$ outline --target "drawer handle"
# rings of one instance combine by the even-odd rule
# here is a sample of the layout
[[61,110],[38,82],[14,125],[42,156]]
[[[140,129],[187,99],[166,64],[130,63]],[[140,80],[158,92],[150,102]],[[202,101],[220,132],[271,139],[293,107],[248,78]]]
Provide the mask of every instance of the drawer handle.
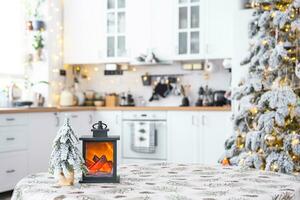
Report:
[[6,173],[9,174],[16,172],[16,170],[12,169],[11,170],[7,170]]
[[71,115],[72,118],[78,118],[78,115]]
[[15,121],[15,118],[6,118],[6,121]]
[[14,141],[16,139],[14,137],[10,137],[5,139],[8,141]]
[[141,114],[142,117],[147,117],[147,114]]

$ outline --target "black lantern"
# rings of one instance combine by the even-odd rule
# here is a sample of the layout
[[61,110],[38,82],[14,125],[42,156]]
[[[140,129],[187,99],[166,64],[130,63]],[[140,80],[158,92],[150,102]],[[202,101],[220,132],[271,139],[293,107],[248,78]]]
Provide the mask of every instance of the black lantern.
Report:
[[121,138],[118,136],[107,136],[108,130],[107,125],[100,121],[93,125],[93,129],[91,131],[93,132],[93,136],[85,136],[80,138],[83,143],[83,155],[88,172],[82,175],[81,183],[119,183],[119,176],[117,176],[117,141]]

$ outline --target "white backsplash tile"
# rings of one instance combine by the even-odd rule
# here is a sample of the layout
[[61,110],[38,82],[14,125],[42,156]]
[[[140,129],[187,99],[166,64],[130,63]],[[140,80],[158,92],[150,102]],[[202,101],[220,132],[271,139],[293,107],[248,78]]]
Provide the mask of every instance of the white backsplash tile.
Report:
[[[84,90],[90,89],[102,93],[117,93],[126,92],[130,90],[134,97],[143,96],[147,102],[147,106],[177,106],[181,104],[182,97],[180,96],[171,95],[166,98],[163,98],[159,101],[148,102],[148,100],[151,96],[152,92],[152,86],[142,86],[141,76],[146,73],[153,74],[186,74],[181,77],[181,83],[191,85],[190,93],[189,91],[188,95],[193,106],[198,97],[198,90],[200,86],[210,85],[208,86],[215,90],[225,90],[229,89],[230,85],[231,73],[224,69],[223,68],[220,61],[215,61],[214,63],[217,68],[215,72],[211,73],[208,80],[204,80],[204,72],[198,71],[186,71],[182,69],[180,64],[176,64],[169,66],[136,67],[136,71],[125,71],[122,76],[104,76],[104,65],[98,65],[84,66],[89,68],[92,73],[90,73],[91,80],[87,81],[88,80],[81,81],[81,88]],[[98,71],[92,70],[97,66]]]

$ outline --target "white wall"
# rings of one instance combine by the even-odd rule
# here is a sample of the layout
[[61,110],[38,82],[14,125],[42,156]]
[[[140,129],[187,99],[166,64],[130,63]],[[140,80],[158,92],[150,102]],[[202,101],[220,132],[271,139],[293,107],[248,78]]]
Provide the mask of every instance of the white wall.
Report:
[[[194,104],[197,99],[198,95],[198,90],[200,86],[209,85],[212,89],[217,90],[228,90],[230,86],[231,77],[231,73],[230,73],[222,67],[222,61],[213,61],[216,67],[216,71],[209,75],[209,79],[207,80],[204,79],[204,72],[196,71],[186,71],[182,69],[180,64],[176,64],[169,66],[136,67],[137,70],[135,72],[131,71],[124,72],[122,76],[103,76],[104,66],[100,65],[96,65],[84,66],[91,71],[90,76],[91,80],[89,81],[85,80],[81,82],[81,86],[83,90],[89,89],[94,90],[103,94],[115,92],[116,93],[126,92],[130,90],[135,97],[142,96],[148,101],[152,93],[152,87],[142,85],[141,76],[147,72],[150,74],[186,74],[181,77],[181,83],[191,85],[191,89],[189,93],[191,103]],[[182,97],[172,95],[159,101],[153,102],[146,104],[149,106],[177,106],[181,104]],[[100,70],[95,73],[94,69],[96,67]]]
[[252,17],[253,10],[249,9],[243,9],[242,3],[244,3],[244,1],[240,0],[235,0],[239,2],[236,4],[235,11],[234,16],[235,14],[234,21],[234,37],[235,39],[233,44],[234,48],[233,60],[232,65],[233,63],[232,85],[233,88],[237,86],[241,79],[246,76],[247,70],[247,66],[241,66],[240,64],[242,60],[246,57],[250,44],[250,40],[248,36],[249,23]]

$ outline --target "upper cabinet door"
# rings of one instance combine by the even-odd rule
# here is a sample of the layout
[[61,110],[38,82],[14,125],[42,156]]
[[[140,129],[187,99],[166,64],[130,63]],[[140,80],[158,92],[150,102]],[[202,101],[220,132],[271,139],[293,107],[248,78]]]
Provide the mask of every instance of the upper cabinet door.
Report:
[[134,59],[142,54],[146,54],[152,51],[160,60],[168,60],[172,59],[173,49],[174,46],[173,41],[173,6],[173,0],[128,0],[128,8],[127,23],[130,53],[131,60],[134,61]]
[[128,57],[127,38],[127,4],[128,0],[105,0],[107,1],[103,1],[106,3],[105,8],[105,19],[106,28],[105,30],[106,58],[112,60],[120,58],[124,58]]
[[173,56],[174,52],[174,42],[173,44],[174,36],[173,30],[174,24],[174,17],[173,10],[174,0],[150,0],[151,4],[150,6],[151,12],[151,24],[150,22],[151,30],[151,49],[159,59],[164,60],[171,60]]
[[233,54],[233,47],[234,19],[235,7],[234,5],[235,1],[231,0],[227,1],[221,0],[206,0],[206,19],[207,17],[206,24],[206,32],[205,39],[206,43],[205,50],[206,58],[211,59],[232,58]]
[[104,20],[104,1],[94,0],[65,0],[64,3],[64,63],[69,64],[76,64],[97,63],[103,59],[105,55],[104,48],[106,47],[103,43],[105,25]]
[[130,59],[133,60],[141,54],[146,54],[149,48],[150,48],[151,28],[150,24],[151,18],[150,4],[150,0],[128,0],[127,7],[128,11],[127,18],[128,38],[128,42],[130,47],[129,51],[130,53]]
[[173,0],[173,4],[175,1],[175,11],[176,15],[175,32],[176,36],[175,37],[175,59],[200,59],[204,57],[204,41],[205,25],[204,21],[205,17],[204,8],[205,10],[205,4],[204,0]]

